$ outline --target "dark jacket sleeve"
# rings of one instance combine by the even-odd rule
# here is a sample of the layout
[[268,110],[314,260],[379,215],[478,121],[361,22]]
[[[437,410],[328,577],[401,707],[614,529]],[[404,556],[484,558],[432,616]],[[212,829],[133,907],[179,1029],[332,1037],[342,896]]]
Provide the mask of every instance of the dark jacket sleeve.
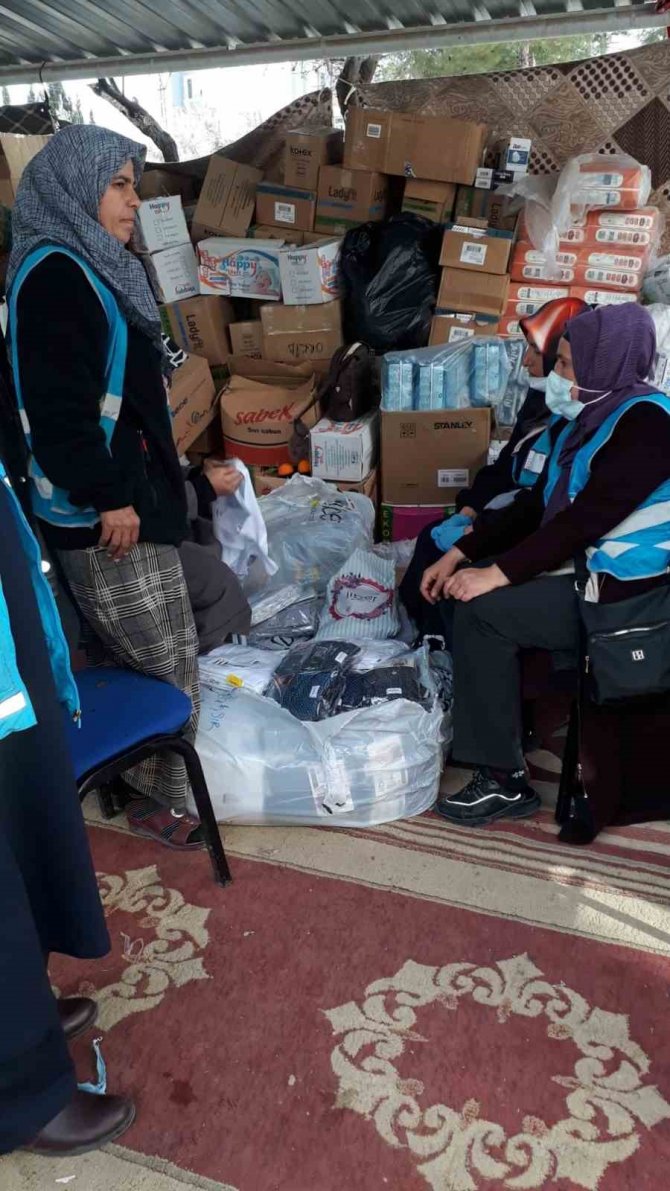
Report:
[[133,489],[109,451],[100,422],[100,408],[105,390],[105,363],[107,351],[108,325],[102,305],[80,267],[66,255],[53,253],[31,271],[19,290],[17,305],[17,348],[19,377],[23,400],[30,424],[33,453],[49,481],[66,491],[73,504],[94,506],[99,512],[130,505]]
[[501,552],[509,549],[525,539],[537,529],[541,522],[544,510],[543,487],[539,481],[532,489],[522,490],[511,505],[506,508],[477,519],[473,531],[459,540],[456,545],[470,561],[477,562],[490,557],[498,556]]
[[188,473],[186,479],[191,488],[197,502],[197,509],[193,517],[191,513],[191,504],[189,500],[189,516],[191,520],[196,515],[210,520],[212,516],[211,506],[217,497],[212,485],[204,474],[201,467],[194,467]]
[[518,584],[558,568],[595,543],[629,516],[670,474],[670,417],[657,406],[645,403],[635,406],[621,417],[610,439],[595,456],[589,480],[572,504],[519,544],[497,556],[497,563],[511,583]]
[[529,389],[518,415],[510,438],[501,451],[494,463],[486,466],[480,470],[471,486],[458,494],[456,501],[456,507],[458,511],[467,506],[472,507],[477,513],[481,513],[488,503],[496,497],[517,487],[513,475],[513,466],[516,447],[527,432],[529,426],[547,416],[543,395],[536,390]]

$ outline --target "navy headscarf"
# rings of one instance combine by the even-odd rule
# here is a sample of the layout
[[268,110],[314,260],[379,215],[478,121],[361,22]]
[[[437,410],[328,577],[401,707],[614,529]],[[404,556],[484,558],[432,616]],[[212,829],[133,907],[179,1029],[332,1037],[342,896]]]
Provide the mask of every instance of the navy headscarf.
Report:
[[545,522],[567,507],[569,501],[568,488],[571,465],[578,452],[610,414],[631,398],[657,393],[658,389],[646,381],[653,367],[656,350],[656,339],[654,323],[647,310],[633,302],[620,305],[604,306],[582,313],[568,323],[565,335],[570,344],[577,387],[583,390],[579,398],[584,407],[565,440],[558,461],[562,470],[545,512]]
[[21,178],[12,214],[12,247],[7,276],[8,291],[22,263],[33,250],[45,244],[63,245],[80,255],[111,289],[128,321],[144,332],[162,352],[161,330],[157,304],[144,267],[137,257],[101,226],[98,217],[100,199],[116,174],[127,161],[132,161],[137,185],[142,174],[146,151],[144,146],[114,132],[91,125],[74,125],[56,133],[47,144],[28,164]]

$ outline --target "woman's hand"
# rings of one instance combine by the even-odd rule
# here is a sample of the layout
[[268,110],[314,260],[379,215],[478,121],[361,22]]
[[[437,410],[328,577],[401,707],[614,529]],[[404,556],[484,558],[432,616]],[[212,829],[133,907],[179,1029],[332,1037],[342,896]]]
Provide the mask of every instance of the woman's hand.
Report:
[[206,460],[203,466],[203,473],[209,482],[217,496],[229,496],[234,494],[240,486],[243,480],[242,474],[234,467],[222,461],[211,458]]
[[433,605],[443,596],[446,585],[465,556],[458,548],[452,547],[446,554],[424,572],[420,589],[422,597]]
[[497,565],[494,564],[485,568],[465,568],[459,571],[450,578],[445,585],[445,594],[455,599],[466,602],[488,593],[500,587],[509,585],[509,581]]
[[140,527],[140,520],[132,505],[118,509],[105,511],[100,514],[101,534],[99,541],[100,546],[107,547],[109,557],[115,561],[121,561],[136,544],[138,540]]

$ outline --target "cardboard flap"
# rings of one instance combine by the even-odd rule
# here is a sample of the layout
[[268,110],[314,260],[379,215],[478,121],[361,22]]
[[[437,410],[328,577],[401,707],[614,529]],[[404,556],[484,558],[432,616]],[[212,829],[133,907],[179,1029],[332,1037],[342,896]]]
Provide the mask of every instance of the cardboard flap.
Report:
[[228,362],[231,375],[231,383],[236,376],[260,385],[273,385],[279,388],[298,388],[302,384],[314,384],[314,375],[312,367],[308,364],[290,365],[255,359],[251,357],[233,355]]

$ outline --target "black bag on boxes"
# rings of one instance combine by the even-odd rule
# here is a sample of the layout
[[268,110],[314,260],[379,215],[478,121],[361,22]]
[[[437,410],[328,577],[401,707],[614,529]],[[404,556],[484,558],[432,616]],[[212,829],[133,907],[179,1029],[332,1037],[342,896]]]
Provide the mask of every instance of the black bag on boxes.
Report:
[[318,397],[322,414],[337,422],[352,421],[370,412],[378,406],[380,401],[379,373],[374,351],[364,343],[356,342],[335,351],[329,369],[319,386]]
[[411,214],[402,214],[385,221],[367,223],[348,232],[342,245],[341,268],[344,285],[344,335],[347,342],[362,339],[379,353],[426,346],[438,291],[442,228],[433,222]]

